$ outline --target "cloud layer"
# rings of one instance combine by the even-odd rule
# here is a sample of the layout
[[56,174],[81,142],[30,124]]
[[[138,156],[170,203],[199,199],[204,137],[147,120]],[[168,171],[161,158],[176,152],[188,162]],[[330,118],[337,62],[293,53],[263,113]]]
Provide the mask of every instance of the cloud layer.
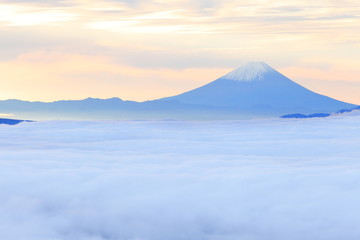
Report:
[[359,183],[359,116],[348,116],[323,119],[209,122],[160,122],[138,121],[103,122],[49,122],[27,123],[15,126],[1,126],[0,163],[0,235],[2,239],[31,240],[59,239],[66,240],[96,239],[137,240],[176,240],[199,239],[209,240],[268,239],[302,239],[317,240],[358,239],[360,235],[358,226],[360,221],[358,203],[360,199]]

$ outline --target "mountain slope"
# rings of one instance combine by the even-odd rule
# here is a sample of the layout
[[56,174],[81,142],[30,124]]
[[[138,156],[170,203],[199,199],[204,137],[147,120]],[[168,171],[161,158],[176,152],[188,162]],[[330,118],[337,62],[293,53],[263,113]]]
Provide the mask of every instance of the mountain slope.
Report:
[[264,63],[250,63],[245,66],[237,69],[210,83],[188,92],[175,96],[146,102],[124,101],[119,98],[102,99],[90,98],[82,100],[72,100],[49,102],[30,102],[18,100],[8,100],[0,101],[0,114],[10,114],[19,119],[48,120],[103,120],[126,119],[166,119],[189,120],[231,120],[270,117],[278,117],[284,115],[298,113],[307,115],[315,113],[332,113],[342,109],[352,109],[356,106],[315,93],[297,84]]
[[264,63],[248,63],[248,64],[235,70],[212,82],[203,86],[176,96],[160,99],[163,100],[175,100],[183,103],[192,104],[197,104],[221,107],[231,107],[251,109],[255,111],[263,109],[272,109],[277,113],[292,113],[298,111],[303,113],[324,112],[333,112],[343,108],[350,108],[356,106],[351,104],[345,103],[311,91],[294,82]]

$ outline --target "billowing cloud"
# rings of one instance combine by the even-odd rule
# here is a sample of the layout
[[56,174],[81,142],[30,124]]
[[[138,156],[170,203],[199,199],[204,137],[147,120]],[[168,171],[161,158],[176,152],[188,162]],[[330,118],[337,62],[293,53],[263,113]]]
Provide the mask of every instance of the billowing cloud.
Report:
[[302,239],[317,240],[357,239],[359,235],[360,210],[358,206],[360,199],[359,183],[360,179],[360,140],[359,117],[340,116],[326,119],[237,121],[223,122],[140,121],[97,122],[49,122],[27,123],[15,126],[0,125],[0,214],[0,236],[4,239],[29,240],[55,239],[68,240],[187,240],[192,239],[215,240],[231,240],[248,239],[257,240]]

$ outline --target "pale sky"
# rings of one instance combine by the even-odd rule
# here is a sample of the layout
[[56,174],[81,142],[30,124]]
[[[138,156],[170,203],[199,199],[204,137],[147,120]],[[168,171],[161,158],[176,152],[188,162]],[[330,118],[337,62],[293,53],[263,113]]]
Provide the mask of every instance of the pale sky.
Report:
[[263,61],[298,83],[316,92],[344,101],[360,104],[360,2],[356,0],[319,0],[315,1],[303,0],[291,0],[285,1],[263,0],[242,1],[238,0],[202,0],[198,1],[182,0],[67,0],[0,0],[0,78],[1,84],[0,99],[14,99],[49,101],[64,99],[82,99],[88,97],[108,98],[117,97],[126,100],[149,100],[177,94],[205,84],[248,62]]

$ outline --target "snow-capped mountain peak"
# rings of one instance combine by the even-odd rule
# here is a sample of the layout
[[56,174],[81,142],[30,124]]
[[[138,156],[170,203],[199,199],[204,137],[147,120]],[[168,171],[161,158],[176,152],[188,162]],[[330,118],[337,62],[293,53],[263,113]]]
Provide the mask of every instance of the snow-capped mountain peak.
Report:
[[264,74],[270,72],[274,72],[275,70],[270,67],[270,66],[263,62],[252,62],[248,63],[244,66],[238,68],[230,72],[222,77],[224,79],[238,81],[248,81],[261,80],[264,78]]
[[266,112],[273,112],[279,115],[284,115],[292,112],[295,113],[311,114],[316,113],[329,113],[343,109],[356,107],[354,105],[339,101],[313,92],[301,86],[272,68],[268,65],[262,62],[250,62],[244,66],[236,69],[229,73],[205,85],[187,92],[174,96],[162,99],[163,100],[174,100],[181,103],[203,105],[221,108],[222,107],[229,108],[229,107],[256,112],[263,114]]

